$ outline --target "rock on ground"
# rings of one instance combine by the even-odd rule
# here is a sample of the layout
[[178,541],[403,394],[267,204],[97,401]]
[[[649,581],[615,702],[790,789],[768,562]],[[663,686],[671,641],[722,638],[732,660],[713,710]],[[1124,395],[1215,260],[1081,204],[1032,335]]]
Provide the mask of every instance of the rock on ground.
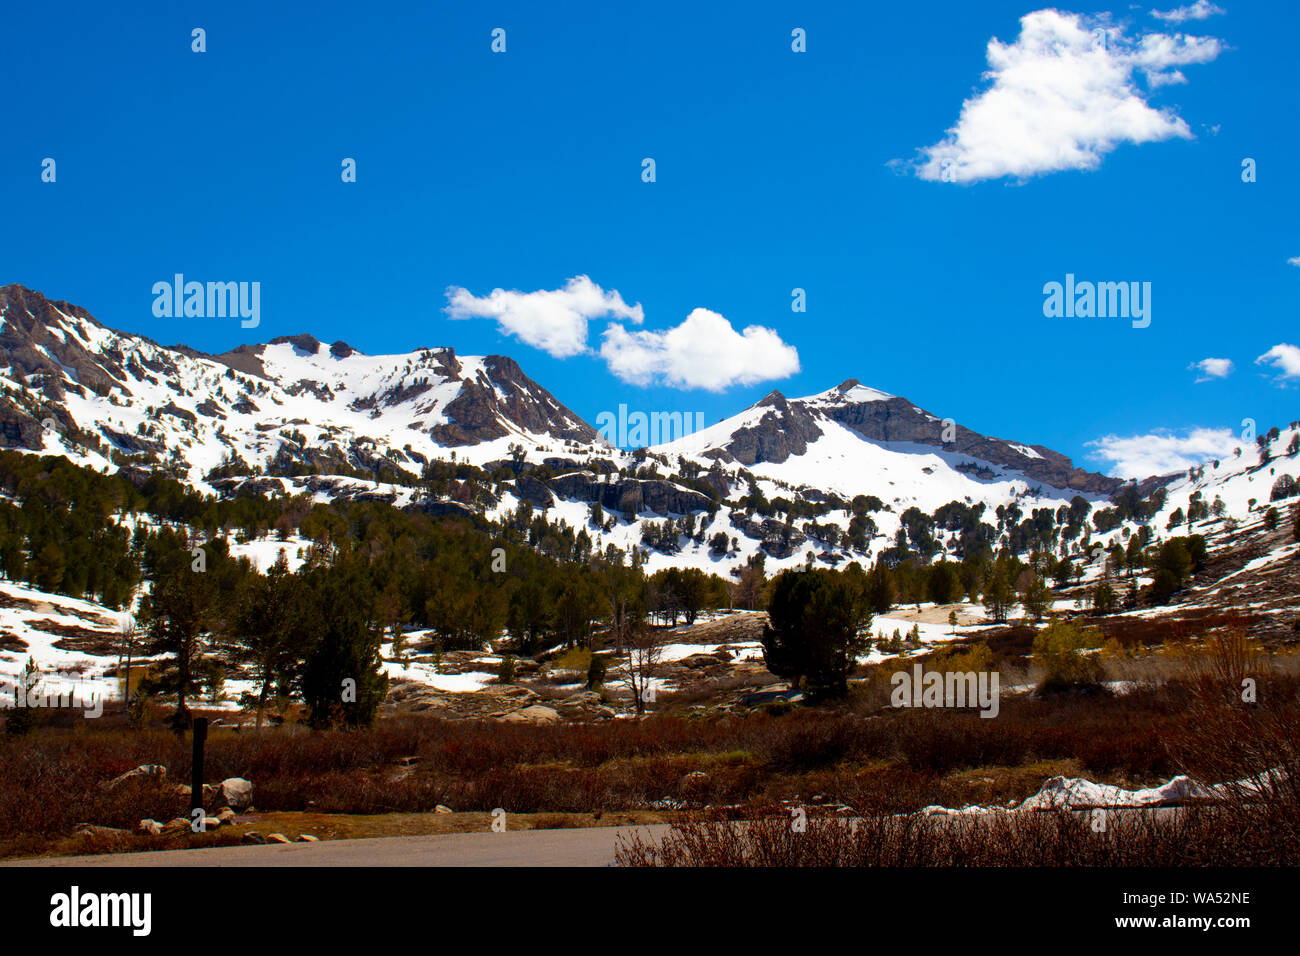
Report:
[[562,719],[558,711],[546,705],[534,704],[509,713],[501,715],[498,719],[507,722],[543,723],[557,723]]
[[222,796],[228,806],[234,809],[242,809],[251,806],[253,797],[253,784],[244,778],[232,777],[222,781],[221,786]]

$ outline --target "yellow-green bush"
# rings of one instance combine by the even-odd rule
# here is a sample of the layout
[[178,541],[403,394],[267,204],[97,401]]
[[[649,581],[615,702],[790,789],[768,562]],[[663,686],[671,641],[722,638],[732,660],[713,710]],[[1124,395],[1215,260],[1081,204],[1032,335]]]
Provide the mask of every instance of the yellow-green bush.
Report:
[[1101,647],[1104,640],[1102,632],[1097,627],[1086,627],[1072,621],[1057,621],[1040,631],[1034,638],[1032,650],[1034,663],[1042,669],[1044,675],[1039,690],[1058,689],[1096,685],[1101,681],[1104,671],[1097,657],[1083,652]]

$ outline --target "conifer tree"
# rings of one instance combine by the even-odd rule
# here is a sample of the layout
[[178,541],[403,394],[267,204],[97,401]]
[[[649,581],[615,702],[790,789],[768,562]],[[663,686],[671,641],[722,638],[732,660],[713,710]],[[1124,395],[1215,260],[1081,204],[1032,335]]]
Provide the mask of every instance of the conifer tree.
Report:
[[870,615],[860,597],[840,573],[824,569],[785,571],[775,579],[769,609],[769,623],[765,628],[762,640],[766,665],[772,673],[803,685],[813,699],[844,697],[847,692],[847,678],[865,644],[860,631],[870,625]]
[[307,597],[301,578],[289,573],[286,557],[282,554],[265,576],[250,575],[243,583],[237,596],[231,626],[241,659],[252,666],[258,685],[255,727],[261,729],[268,698],[273,687],[290,682],[294,665],[311,640],[309,628],[311,617],[305,604]]
[[309,721],[313,727],[321,728],[339,724],[349,727],[365,726],[372,722],[387,692],[388,679],[382,668],[380,653],[382,630],[376,618],[376,592],[357,556],[349,556],[336,566],[316,569],[309,573],[309,630],[315,637],[298,674],[296,683],[309,710]]
[[200,693],[200,685],[194,664],[202,648],[204,639],[212,630],[214,605],[216,597],[215,580],[208,571],[195,569],[186,552],[177,551],[168,556],[166,567],[156,575],[151,592],[142,600],[140,617],[145,623],[149,654],[167,654],[172,657],[171,668],[151,684],[149,690],[170,692],[176,694],[177,706],[170,721],[175,730],[187,729],[191,722],[188,700]]

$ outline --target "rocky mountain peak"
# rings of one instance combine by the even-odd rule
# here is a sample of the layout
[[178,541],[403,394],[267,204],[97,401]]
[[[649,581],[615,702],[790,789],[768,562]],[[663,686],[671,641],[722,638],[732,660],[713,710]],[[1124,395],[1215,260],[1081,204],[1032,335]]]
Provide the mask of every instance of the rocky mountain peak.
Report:
[[[389,465],[417,474],[422,462],[447,456],[448,449],[508,439],[533,450],[554,453],[567,441],[595,441],[597,433],[505,356],[458,357],[451,348],[421,349],[393,355],[365,356],[342,340],[327,347],[311,334],[287,335],[211,355],[185,345],[161,346],[146,337],[107,329],[83,309],[15,284],[0,288],[0,376],[18,398],[0,398],[1,447],[49,448],[51,419],[60,431],[54,443],[66,443],[95,465],[165,466],[198,482],[213,471],[284,470],[346,471]],[[505,447],[487,453],[504,457]]]
[[[841,426],[866,442],[899,449],[900,453],[914,455],[916,446],[932,446],[947,462],[944,467],[983,479],[1005,481],[1013,475],[1064,492],[1112,495],[1121,481],[1076,467],[1067,457],[1040,446],[1029,446],[986,436],[932,414],[907,399],[871,388],[851,377],[834,388],[804,399],[788,399],[775,390],[736,417],[735,426],[724,438],[698,450],[702,457],[737,462],[749,466],[765,463],[779,465],[804,455],[826,434],[830,422]],[[873,479],[864,475],[864,483]]]
[[[341,340],[326,346],[307,332],[241,346],[215,356],[184,346],[162,347],[148,338],[107,329],[79,306],[52,300],[20,285],[0,286],[0,374],[10,390],[0,403],[6,446],[48,451],[62,442],[96,466],[165,467],[198,483],[208,477],[312,472],[321,476],[389,466],[417,474],[422,464],[460,449],[461,460],[501,461],[517,446],[541,458],[571,451],[569,443],[599,445],[600,435],[505,355],[461,356],[447,347],[368,357]],[[748,409],[679,449],[700,459],[745,466],[777,466],[772,478],[815,495],[838,483],[841,492],[900,496],[955,491],[955,497],[1022,494],[1037,485],[1065,493],[1112,494],[1121,482],[1075,467],[1069,459],[1047,448],[987,437],[850,377],[824,393],[794,400],[774,389]],[[51,418],[61,435],[50,439]]]
[[282,344],[290,344],[303,353],[310,355],[315,355],[319,353],[322,347],[322,343],[310,334],[300,334],[289,336],[281,336],[271,339],[269,344],[273,345]]

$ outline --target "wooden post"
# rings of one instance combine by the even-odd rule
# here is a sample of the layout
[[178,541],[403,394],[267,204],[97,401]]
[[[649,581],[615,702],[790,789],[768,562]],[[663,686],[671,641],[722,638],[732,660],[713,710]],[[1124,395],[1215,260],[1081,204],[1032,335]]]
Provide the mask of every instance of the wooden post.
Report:
[[208,719],[204,717],[197,717],[193,719],[192,738],[191,808],[191,811],[203,808],[204,747],[208,728]]

